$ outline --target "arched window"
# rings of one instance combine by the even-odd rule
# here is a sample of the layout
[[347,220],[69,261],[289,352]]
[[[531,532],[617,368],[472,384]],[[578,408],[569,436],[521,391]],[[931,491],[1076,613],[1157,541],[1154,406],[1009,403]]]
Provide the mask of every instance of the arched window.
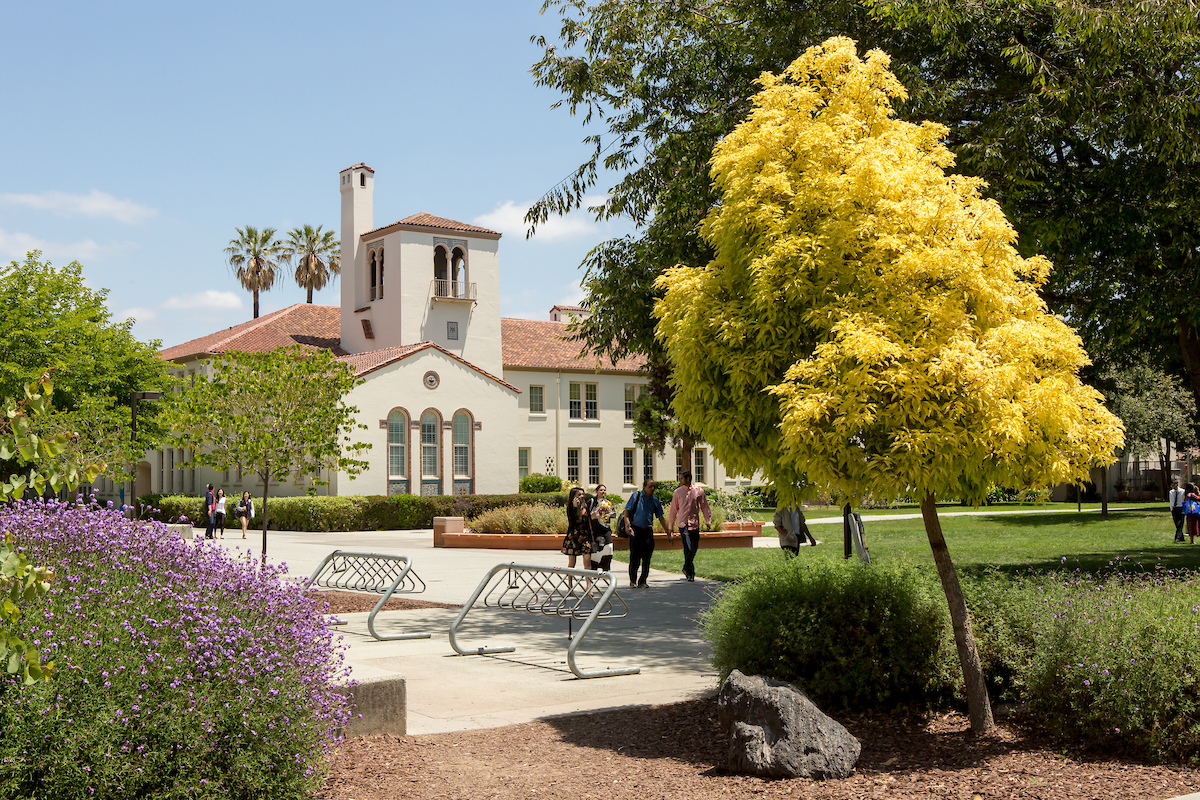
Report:
[[383,300],[384,294],[384,250],[381,246],[378,252],[378,298]]
[[435,296],[449,296],[449,280],[447,258],[445,247],[437,246],[434,252],[434,264]]
[[388,467],[388,494],[409,494],[409,487],[407,477],[408,455],[407,445],[409,424],[407,415],[404,411],[397,409],[390,412],[388,419],[387,449]]
[[440,479],[440,420],[438,414],[431,410],[425,412],[421,418],[421,467],[422,495],[441,494]]
[[456,248],[452,251],[451,258],[451,270],[450,275],[451,285],[449,296],[457,297],[461,297],[465,296],[466,273],[466,267],[465,256],[461,248]]
[[369,301],[375,301],[377,292],[377,268],[376,253],[372,250],[369,255]]

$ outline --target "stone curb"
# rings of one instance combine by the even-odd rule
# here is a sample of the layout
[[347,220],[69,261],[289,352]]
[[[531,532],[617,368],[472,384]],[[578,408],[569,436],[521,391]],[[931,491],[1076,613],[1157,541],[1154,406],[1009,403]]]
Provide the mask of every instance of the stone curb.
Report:
[[398,675],[384,676],[360,679],[354,686],[344,686],[343,690],[350,700],[352,717],[342,733],[346,738],[382,733],[403,736],[407,733],[407,699],[405,677]]

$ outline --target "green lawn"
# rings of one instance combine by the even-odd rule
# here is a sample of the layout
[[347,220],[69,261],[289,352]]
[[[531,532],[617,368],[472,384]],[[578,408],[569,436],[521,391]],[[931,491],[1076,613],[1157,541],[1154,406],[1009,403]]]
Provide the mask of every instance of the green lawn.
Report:
[[[1170,513],[1162,504],[1148,505],[1132,510],[1111,512],[1108,520],[1095,513],[1080,514],[1072,510],[1045,514],[944,517],[941,524],[954,562],[960,571],[979,570],[992,566],[1008,571],[1057,569],[1066,566],[1092,572],[1119,558],[1126,562],[1126,569],[1136,565],[1144,569],[1200,568],[1200,545],[1174,544]],[[903,558],[933,565],[922,520],[871,521],[865,514],[866,542],[874,562]],[[718,580],[735,580],[766,560],[783,558],[777,548],[701,549],[696,560],[697,575]],[[811,528],[821,546],[801,549],[800,558],[843,558],[842,526],[821,524]],[[682,551],[657,551],[652,561],[654,568],[682,572]],[[616,558],[627,561],[627,552],[619,551]]]

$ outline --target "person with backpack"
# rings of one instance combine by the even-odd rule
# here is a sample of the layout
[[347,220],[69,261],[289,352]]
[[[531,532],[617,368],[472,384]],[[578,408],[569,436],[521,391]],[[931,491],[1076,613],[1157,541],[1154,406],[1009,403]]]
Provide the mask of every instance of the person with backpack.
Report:
[[1196,536],[1200,535],[1200,495],[1195,484],[1189,483],[1185,486],[1187,493],[1183,502],[1183,509],[1185,516],[1187,533],[1190,540],[1189,544],[1194,544]]
[[1186,491],[1180,487],[1178,481],[1172,480],[1170,490],[1168,494],[1169,505],[1175,528],[1175,542],[1180,543],[1184,542],[1184,535],[1185,515],[1183,509],[1183,503],[1186,497]]
[[[653,528],[653,521],[656,517],[669,541],[673,539],[673,535],[665,520],[662,505],[654,495],[655,483],[653,479],[645,479],[642,489],[634,493],[627,502],[623,514],[625,528],[630,531],[629,555],[629,574],[631,587],[646,588],[651,559],[655,548]],[[639,581],[638,576],[639,564],[641,568]]]

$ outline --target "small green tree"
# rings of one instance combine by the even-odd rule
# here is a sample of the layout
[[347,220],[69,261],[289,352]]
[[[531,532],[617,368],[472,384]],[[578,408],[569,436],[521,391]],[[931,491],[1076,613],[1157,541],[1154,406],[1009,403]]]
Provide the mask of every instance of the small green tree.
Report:
[[356,407],[345,405],[344,396],[362,380],[354,377],[347,365],[336,361],[330,351],[289,347],[267,352],[228,352],[222,359],[206,363],[206,375],[198,375],[194,386],[186,390],[176,409],[175,424],[179,446],[193,451],[191,463],[224,470],[236,467],[255,473],[263,482],[262,511],[262,553],[266,554],[270,484],[288,479],[289,475],[306,476],[316,485],[328,484],[322,471],[341,470],[355,476],[367,468],[367,463],[351,457],[371,446],[351,439],[352,430],[367,428],[355,422]]
[[799,500],[803,483],[851,499],[914,492],[920,499],[927,535],[949,607],[974,731],[988,731],[994,724],[966,603],[937,516],[935,497],[954,493],[978,504],[990,485],[1020,486],[1084,480],[1090,467],[1108,464],[1122,439],[1121,423],[1103,407],[1099,393],[1081,382],[1077,373],[1088,362],[1077,335],[1048,311],[1036,293],[1051,267],[1043,257],[1022,258],[1013,247],[1016,236],[997,204],[980,197],[980,180],[946,174],[954,159],[942,142],[947,129],[933,123],[918,125],[895,120],[890,101],[905,95],[881,50],[859,59],[854,41],[839,36],[809,50],[779,76],[764,74],[750,117],[714,149],[712,175],[723,196],[702,227],[717,256],[706,266],[672,268],[659,281],[667,294],[655,309],[675,374],[675,412],[713,446],[714,454],[738,473],[763,468],[784,504]]

